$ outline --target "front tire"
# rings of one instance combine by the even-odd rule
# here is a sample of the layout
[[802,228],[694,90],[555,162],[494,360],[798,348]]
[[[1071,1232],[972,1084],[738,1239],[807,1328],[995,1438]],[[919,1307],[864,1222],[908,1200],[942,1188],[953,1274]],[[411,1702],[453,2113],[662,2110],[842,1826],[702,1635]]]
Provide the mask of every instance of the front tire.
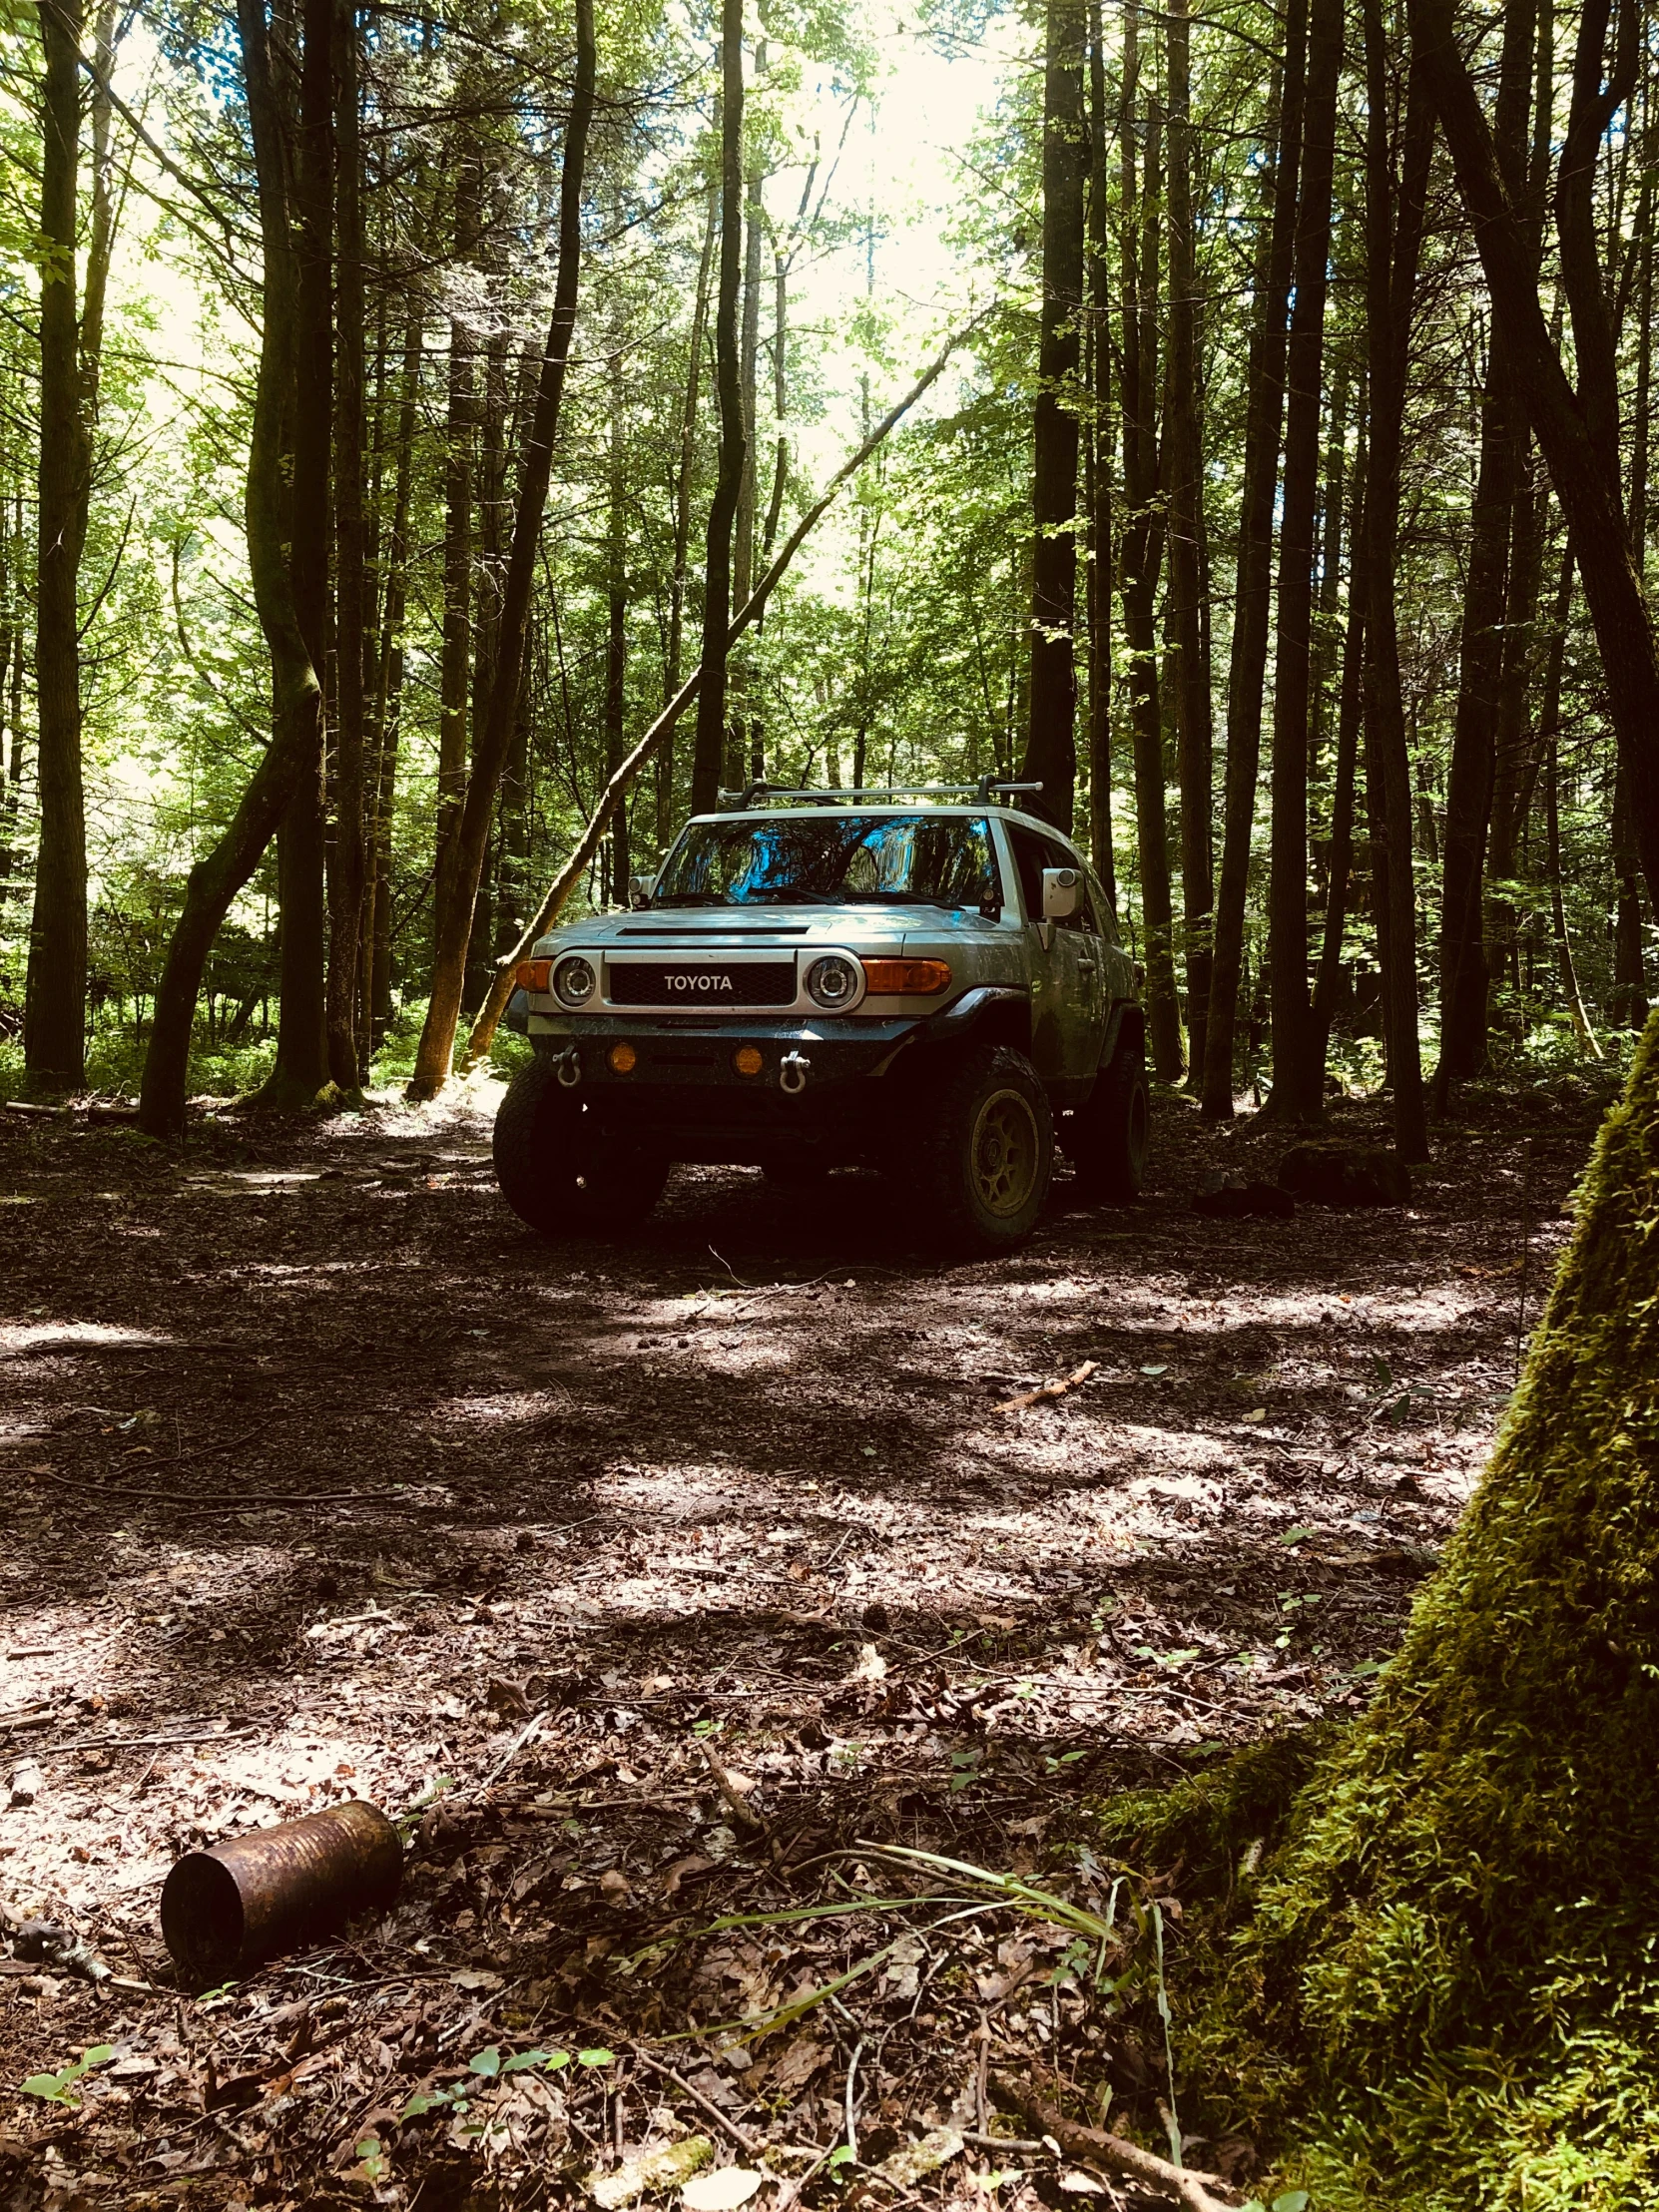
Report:
[[562,1088],[552,1063],[539,1058],[513,1077],[496,1117],[492,1139],[493,1163],[499,1190],[520,1221],[547,1238],[591,1234],[628,1226],[648,1215],[661,1195],[669,1164],[604,1132],[592,1107],[577,1090]]
[[1052,1166],[1053,1132],[1051,1108],[1036,1070],[1024,1056],[1007,1047],[987,1047],[970,1052],[951,1069],[930,1102],[921,1102],[919,1158],[911,1158],[915,1207],[925,1231],[950,1250],[963,1254],[992,1254],[1012,1249],[1031,1235],[1046,1200]]
[[1101,1071],[1086,1104],[1073,1115],[1065,1144],[1073,1162],[1075,1192],[1086,1203],[1132,1203],[1143,1186],[1149,1141],[1150,1099],[1143,1053],[1138,1046],[1120,1045],[1112,1060]]

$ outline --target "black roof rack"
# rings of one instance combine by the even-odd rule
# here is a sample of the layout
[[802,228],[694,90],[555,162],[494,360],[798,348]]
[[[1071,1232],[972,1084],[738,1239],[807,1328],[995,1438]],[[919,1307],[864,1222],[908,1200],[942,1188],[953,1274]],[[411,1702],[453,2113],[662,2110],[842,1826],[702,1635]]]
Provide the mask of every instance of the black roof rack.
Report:
[[745,812],[764,800],[819,805],[838,805],[868,801],[893,801],[903,798],[965,798],[982,805],[1004,802],[1009,795],[1041,793],[1041,782],[1021,782],[987,775],[972,783],[954,784],[932,783],[899,784],[877,787],[796,789],[775,788],[764,782],[751,783],[740,792],[721,789],[718,803]]

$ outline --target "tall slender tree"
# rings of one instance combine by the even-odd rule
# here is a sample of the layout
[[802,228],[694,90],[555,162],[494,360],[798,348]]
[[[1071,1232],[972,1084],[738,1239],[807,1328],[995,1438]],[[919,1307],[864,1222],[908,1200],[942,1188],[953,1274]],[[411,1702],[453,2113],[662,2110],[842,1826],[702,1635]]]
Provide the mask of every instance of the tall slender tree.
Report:
[[1428,1158],[1418,1027],[1415,885],[1412,864],[1412,801],[1399,661],[1396,598],[1404,412],[1411,315],[1415,298],[1432,137],[1424,74],[1415,56],[1409,72],[1400,157],[1396,167],[1390,82],[1395,78],[1380,0],[1365,0],[1363,17],[1367,84],[1366,207],[1370,435],[1366,512],[1365,724],[1374,795],[1373,851],[1382,861],[1381,882],[1375,882],[1384,993],[1384,1024],[1396,1151],[1408,1162]]
[[79,0],[42,0],[39,10],[43,52],[40,230],[43,247],[40,311],[40,425],[37,474],[38,522],[35,643],[40,830],[28,966],[24,1039],[29,1075],[52,1085],[77,1086],[84,1076],[87,955],[86,840],[83,783],[78,581],[87,510],[83,489],[90,467],[88,429],[81,404],[77,271],[77,208],[81,124],[79,66],[83,19]]
[[1190,1083],[1202,1089],[1209,1011],[1213,882],[1213,726],[1208,622],[1206,618],[1207,573],[1203,398],[1198,339],[1199,314],[1189,17],[1185,0],[1171,0],[1166,29],[1169,75],[1169,345],[1168,446],[1170,591],[1169,626],[1174,646],[1174,698],[1180,802],[1184,949],[1187,991]]
[[1142,99],[1138,0],[1129,0],[1124,20],[1120,131],[1121,162],[1122,365],[1120,384],[1125,515],[1119,538],[1119,560],[1129,665],[1130,714],[1134,749],[1135,803],[1151,1061],[1155,1073],[1165,1081],[1178,1081],[1185,1065],[1176,980],[1157,612],[1167,519],[1163,490],[1164,445],[1159,433],[1160,397],[1158,312],[1163,161],[1161,112],[1155,98]]
[[364,246],[361,200],[362,145],[359,124],[359,26],[354,0],[339,0],[336,23],[337,285],[334,461],[336,614],[336,702],[332,816],[327,878],[329,932],[325,996],[329,1074],[342,1093],[355,1092],[360,1080],[357,1045],[359,937],[363,917],[365,856],[364,796],[366,601],[366,545],[363,494],[365,396]]
[[732,606],[732,539],[746,456],[738,323],[743,258],[743,144],[744,84],[742,0],[722,0],[722,107],[720,129],[721,229],[715,323],[720,438],[718,476],[708,520],[701,662],[691,793],[692,812],[707,814],[717,807],[725,754],[729,647]]
[[1271,770],[1271,864],[1269,894],[1269,952],[1273,1063],[1272,1109],[1277,1119],[1316,1120],[1323,1113],[1323,1073],[1309,987],[1308,792],[1312,729],[1312,626],[1319,462],[1338,93],[1343,41],[1343,0],[1313,0],[1309,29],[1308,83],[1293,271],[1294,298],[1287,349],[1287,402]]
[[407,1094],[414,1099],[433,1097],[448,1078],[477,896],[496,796],[516,722],[534,580],[577,307],[581,268],[583,196],[588,135],[594,107],[597,61],[592,0],[576,0],[576,73],[564,144],[559,203],[559,257],[552,311],[532,416],[521,457],[516,508],[487,707],[473,750],[469,779],[454,841],[453,861],[443,895],[435,896],[432,988]]
[[151,1136],[175,1137],[183,1130],[192,1026],[204,970],[220,925],[261,859],[301,783],[318,774],[323,735],[323,691],[299,616],[289,489],[299,353],[304,329],[290,183],[294,169],[290,101],[276,72],[265,0],[239,0],[238,19],[247,108],[256,166],[263,267],[261,343],[248,464],[245,513],[250,575],[272,666],[273,735],[222,835],[192,868],[160,980],[141,1090],[140,1124]]
[[[336,0],[302,0],[303,47],[299,63],[296,125],[291,134],[296,250],[297,311],[294,396],[286,431],[289,456],[287,525],[292,599],[309,666],[324,683],[331,641],[330,558],[332,469],[334,113],[333,40]],[[277,838],[280,915],[280,1000],[276,1057],[261,1097],[277,1110],[306,1106],[330,1081],[326,1016],[325,837],[326,690],[313,753],[291,794]],[[289,56],[273,42],[273,71],[287,77]]]
[[1283,421],[1286,344],[1306,89],[1308,0],[1289,0],[1277,102],[1278,132],[1271,180],[1264,180],[1265,211],[1258,242],[1253,325],[1249,352],[1242,490],[1228,696],[1223,852],[1216,899],[1210,1005],[1202,1102],[1206,1116],[1225,1120],[1233,1115],[1235,1034],[1243,974],[1247,899],[1256,811],[1271,601],[1274,511]]
[[1077,697],[1075,656],[1081,336],[1084,305],[1084,194],[1088,153],[1083,91],[1087,28],[1086,0],[1046,0],[1043,144],[1042,303],[1034,425],[1032,594],[1028,725],[1021,777],[1043,785],[1030,799],[1031,810],[1067,833],[1072,830],[1077,764],[1075,734]]

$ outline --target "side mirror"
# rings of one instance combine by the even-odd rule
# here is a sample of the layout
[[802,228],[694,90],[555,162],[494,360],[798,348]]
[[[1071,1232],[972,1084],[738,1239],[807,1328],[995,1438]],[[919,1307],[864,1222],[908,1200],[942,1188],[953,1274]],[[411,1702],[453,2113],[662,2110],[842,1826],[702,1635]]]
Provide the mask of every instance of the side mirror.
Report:
[[1080,869],[1067,866],[1044,869],[1042,873],[1043,892],[1042,921],[1049,922],[1068,918],[1078,911],[1082,894],[1082,879]]
[[637,873],[630,876],[629,887],[629,903],[632,910],[642,910],[649,907],[655,878]]

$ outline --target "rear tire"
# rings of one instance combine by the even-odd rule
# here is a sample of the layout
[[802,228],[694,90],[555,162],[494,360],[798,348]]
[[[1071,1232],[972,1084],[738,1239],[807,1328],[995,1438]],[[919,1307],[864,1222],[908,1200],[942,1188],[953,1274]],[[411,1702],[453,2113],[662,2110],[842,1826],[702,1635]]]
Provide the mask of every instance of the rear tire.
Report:
[[518,1218],[541,1236],[552,1238],[595,1233],[631,1225],[648,1215],[661,1195],[669,1164],[602,1131],[594,1110],[577,1089],[562,1088],[552,1063],[540,1058],[515,1075],[497,1113],[492,1138],[493,1163],[499,1190]]
[[1009,1047],[981,1047],[956,1062],[930,1097],[917,1099],[918,1140],[907,1163],[916,1214],[926,1236],[959,1254],[992,1254],[1012,1249],[1032,1234],[1046,1199],[1052,1165],[1053,1127],[1048,1097],[1032,1064]]
[[1121,1045],[1101,1073],[1085,1105],[1072,1116],[1065,1142],[1074,1167],[1074,1191],[1087,1203],[1132,1203],[1143,1186],[1149,1139],[1150,1099],[1143,1054],[1139,1046]]

